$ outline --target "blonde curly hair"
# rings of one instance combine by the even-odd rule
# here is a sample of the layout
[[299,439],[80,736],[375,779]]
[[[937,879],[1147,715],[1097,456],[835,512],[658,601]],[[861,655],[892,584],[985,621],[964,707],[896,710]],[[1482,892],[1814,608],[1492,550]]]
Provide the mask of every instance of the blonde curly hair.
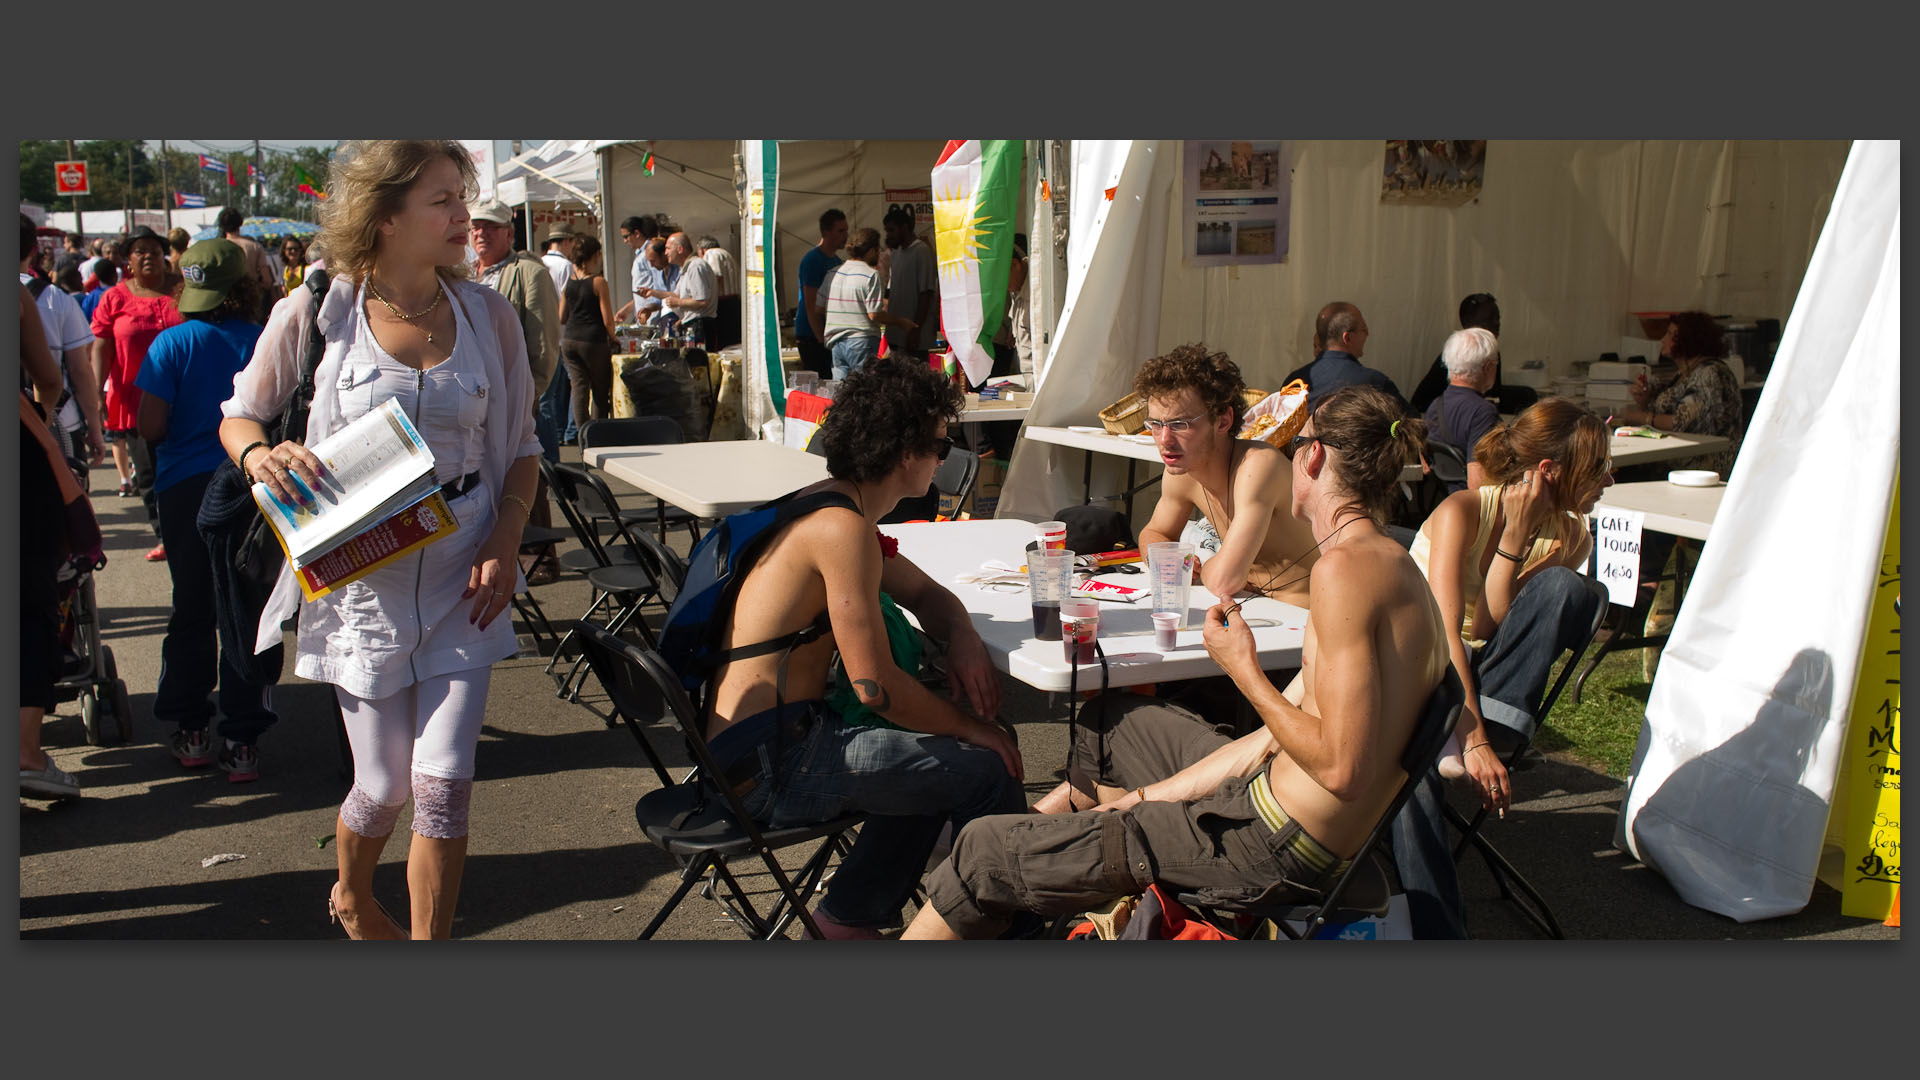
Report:
[[[435,160],[442,156],[454,162],[461,176],[463,199],[471,199],[477,188],[477,174],[467,149],[455,140],[354,140],[343,144],[330,160],[327,199],[321,204],[319,241],[326,251],[327,269],[334,277],[359,282],[370,272],[378,245],[380,223],[401,210],[408,191]],[[440,268],[443,275],[457,277],[465,275],[464,263]]]

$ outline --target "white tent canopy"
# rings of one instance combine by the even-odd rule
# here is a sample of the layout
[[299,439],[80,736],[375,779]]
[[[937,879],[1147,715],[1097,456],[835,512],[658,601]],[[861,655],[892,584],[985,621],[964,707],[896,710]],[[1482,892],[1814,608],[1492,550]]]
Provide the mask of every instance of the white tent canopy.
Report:
[[[1410,393],[1457,324],[1457,302],[1474,291],[1494,293],[1502,310],[1502,354],[1509,371],[1538,358],[1556,375],[1641,333],[1631,311],[1688,309],[1784,319],[1804,273],[1847,153],[1847,142],[1723,141],[1494,141],[1487,144],[1484,193],[1459,207],[1386,204],[1380,198],[1384,140],[1294,142],[1289,251],[1281,264],[1191,269],[1182,263],[1180,141],[1073,143],[1072,210],[1066,302],[1029,423],[1096,424],[1095,412],[1124,395],[1141,361],[1185,342],[1202,341],[1236,360],[1250,385],[1274,389],[1287,373],[1309,360],[1313,319],[1329,300],[1350,300],[1364,311],[1371,331],[1364,360]],[[1040,519],[1081,498],[1079,452],[1021,440],[1000,502],[1001,514]],[[1121,486],[1096,463],[1095,493]],[[1138,513],[1151,513],[1151,498],[1137,502]]]
[[[831,206],[846,211],[853,227],[879,227],[887,205],[883,190],[929,186],[933,164],[946,144],[944,140],[806,140],[780,142],[780,188],[777,207],[776,286],[782,312],[795,306],[799,259],[819,239],[817,217]],[[610,230],[630,215],[664,215],[696,238],[709,233],[738,257],[741,252],[739,196],[735,186],[736,140],[596,141],[602,157],[602,217]],[[620,302],[629,296],[631,256],[607,258],[606,274]],[[650,148],[655,157],[655,174],[648,176],[641,165]],[[930,226],[920,230],[930,238]]]
[[1897,473],[1900,444],[1900,144],[1855,143],[1757,410],[1653,685],[1622,816],[1622,840],[1642,862],[1660,871],[1687,902],[1744,922],[1797,912],[1810,898],[1835,792]]
[[[85,235],[90,238],[118,236],[128,230],[128,212],[124,210],[88,210],[81,212]],[[171,226],[185,228],[190,233],[214,223],[223,206],[209,206],[204,208],[176,209],[171,212]],[[165,210],[134,209],[132,213],[134,226],[146,225],[158,232],[167,232],[168,215]],[[74,211],[55,211],[47,212],[45,225],[68,233],[75,232]]]
[[496,195],[507,204],[544,203],[559,204],[578,202],[591,208],[597,205],[599,188],[599,161],[594,140],[552,140],[501,163],[496,172]]

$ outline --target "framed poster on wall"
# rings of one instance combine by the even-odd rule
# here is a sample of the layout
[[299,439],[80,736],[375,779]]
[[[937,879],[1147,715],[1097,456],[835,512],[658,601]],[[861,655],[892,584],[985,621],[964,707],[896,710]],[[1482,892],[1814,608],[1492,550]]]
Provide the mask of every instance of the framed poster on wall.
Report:
[[1184,143],[1182,247],[1185,265],[1204,267],[1284,262],[1288,247],[1291,174],[1289,144],[1283,141],[1225,140],[1189,140]]

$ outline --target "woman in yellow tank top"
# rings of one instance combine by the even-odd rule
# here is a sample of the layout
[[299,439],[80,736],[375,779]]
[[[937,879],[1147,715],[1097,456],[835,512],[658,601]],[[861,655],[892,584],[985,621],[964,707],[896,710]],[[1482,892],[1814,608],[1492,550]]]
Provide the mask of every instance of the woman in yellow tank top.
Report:
[[1442,753],[1442,776],[1470,775],[1487,808],[1504,810],[1511,800],[1501,753],[1532,732],[1552,661],[1563,648],[1575,646],[1592,623],[1598,599],[1574,571],[1586,561],[1591,543],[1584,519],[1611,479],[1610,438],[1601,420],[1565,399],[1549,398],[1484,436],[1474,449],[1490,483],[1450,495],[1423,524],[1411,553],[1426,575],[1444,619],[1460,628],[1449,649],[1467,695],[1454,742]]

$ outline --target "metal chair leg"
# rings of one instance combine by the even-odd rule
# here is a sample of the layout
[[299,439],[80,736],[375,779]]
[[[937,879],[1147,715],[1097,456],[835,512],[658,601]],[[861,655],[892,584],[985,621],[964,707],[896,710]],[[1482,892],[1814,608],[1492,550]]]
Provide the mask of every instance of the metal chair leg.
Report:
[[638,940],[649,940],[683,899],[697,881],[702,877],[707,866],[711,861],[711,857],[703,854],[691,860],[682,874],[681,882],[640,935]]

